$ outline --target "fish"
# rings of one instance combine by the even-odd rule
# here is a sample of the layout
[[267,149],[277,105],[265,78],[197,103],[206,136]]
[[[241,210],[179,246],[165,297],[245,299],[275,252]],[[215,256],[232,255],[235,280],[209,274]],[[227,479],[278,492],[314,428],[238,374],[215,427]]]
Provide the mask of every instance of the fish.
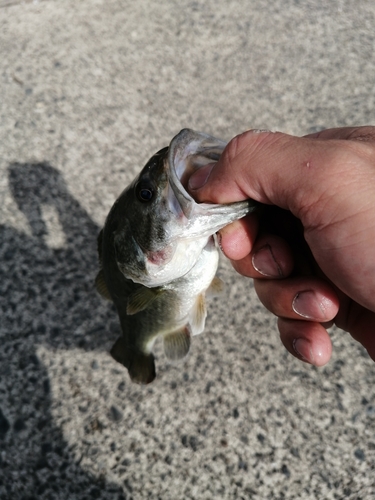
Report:
[[186,358],[190,349],[192,337],[203,332],[207,315],[206,296],[215,295],[221,291],[223,284],[216,274],[219,261],[219,250],[215,234],[226,225],[243,217],[257,208],[258,204],[253,199],[227,204],[217,204],[197,203],[187,191],[187,182],[192,173],[208,163],[217,162],[226,145],[223,141],[207,134],[183,128],[168,145],[154,154],[130,185],[124,189],[110,210],[98,238],[99,271],[95,281],[96,289],[104,298],[113,301],[119,317],[122,333],[110,351],[113,358],[126,367],[132,381],[139,384],[148,384],[155,379],[156,373],[153,349],[156,339],[161,336],[166,358],[173,362]]

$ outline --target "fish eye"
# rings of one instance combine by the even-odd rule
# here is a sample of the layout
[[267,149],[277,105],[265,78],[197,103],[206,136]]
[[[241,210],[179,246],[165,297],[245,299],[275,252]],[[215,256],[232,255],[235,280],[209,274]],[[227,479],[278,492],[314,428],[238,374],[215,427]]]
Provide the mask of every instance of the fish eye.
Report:
[[136,185],[136,194],[138,198],[141,202],[148,202],[152,200],[154,195],[154,190],[152,186],[148,183],[143,182]]

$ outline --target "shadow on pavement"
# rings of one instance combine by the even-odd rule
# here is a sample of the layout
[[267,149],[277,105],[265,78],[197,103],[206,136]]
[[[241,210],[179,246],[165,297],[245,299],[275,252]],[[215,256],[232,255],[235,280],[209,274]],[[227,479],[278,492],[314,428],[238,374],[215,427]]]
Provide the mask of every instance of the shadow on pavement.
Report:
[[[42,344],[57,348],[104,349],[103,342],[109,338],[102,325],[111,317],[110,307],[100,306],[101,301],[93,287],[93,279],[97,268],[96,237],[99,229],[80,205],[69,193],[61,174],[48,164],[15,164],[9,166],[9,185],[14,199],[28,221],[32,232],[30,236],[4,225],[0,226],[0,476],[0,499],[83,499],[100,498],[123,499],[127,496],[120,487],[97,478],[84,471],[73,457],[74,447],[65,441],[61,430],[55,426],[51,413],[50,384],[47,371],[36,355],[36,348]],[[49,241],[51,228],[57,231],[54,240]],[[102,317],[93,317],[98,309]]]

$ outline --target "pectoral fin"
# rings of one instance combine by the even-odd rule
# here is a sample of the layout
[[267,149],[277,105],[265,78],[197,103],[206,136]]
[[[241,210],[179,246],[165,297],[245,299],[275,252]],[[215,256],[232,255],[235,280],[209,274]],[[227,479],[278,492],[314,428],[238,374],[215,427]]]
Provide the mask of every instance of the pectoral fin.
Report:
[[156,375],[154,357],[152,353],[147,354],[129,347],[126,343],[123,337],[120,337],[113,346],[110,353],[115,360],[123,365],[127,368],[132,381],[139,384],[146,384],[150,383],[154,380]]
[[190,347],[191,342],[190,337],[190,333],[188,327],[184,327],[179,330],[165,335],[163,340],[164,344],[164,351],[166,356],[169,360],[174,361],[184,358],[188,354]]
[[210,297],[215,297],[219,295],[223,292],[225,285],[224,283],[219,277],[215,276],[206,292],[207,296]]
[[201,333],[204,329],[206,316],[207,316],[207,311],[205,298],[204,294],[200,294],[197,298],[194,306],[189,315],[189,322],[191,329],[193,335],[197,335]]
[[145,309],[163,292],[163,288],[149,288],[142,286],[135,290],[128,298],[127,311],[127,315],[132,315],[137,313]]
[[112,301],[112,299],[106,284],[104,278],[103,270],[101,269],[98,273],[95,280],[95,286],[99,294],[104,298],[108,300]]

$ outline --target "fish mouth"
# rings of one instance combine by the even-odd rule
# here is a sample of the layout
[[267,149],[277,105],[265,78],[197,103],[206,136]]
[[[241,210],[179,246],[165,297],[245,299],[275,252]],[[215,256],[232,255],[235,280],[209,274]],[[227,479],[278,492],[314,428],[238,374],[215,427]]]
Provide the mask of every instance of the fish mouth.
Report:
[[190,177],[194,172],[206,165],[218,161],[226,145],[226,143],[209,135],[189,129],[182,129],[172,140],[169,147],[168,157],[169,171],[169,183],[171,188],[168,197],[172,211],[178,216],[184,215],[188,220],[192,217],[194,212],[194,208],[197,204],[186,189],[187,184]]
[[171,140],[168,152],[168,158],[165,164],[169,170],[168,174],[169,180],[167,198],[171,212],[175,217],[174,235],[179,238],[202,238],[211,236],[226,225],[257,209],[258,203],[249,199],[227,204],[217,204],[197,203],[186,190],[188,180],[193,173],[209,163],[217,162],[226,146],[225,142],[206,134],[188,129],[184,129]]

